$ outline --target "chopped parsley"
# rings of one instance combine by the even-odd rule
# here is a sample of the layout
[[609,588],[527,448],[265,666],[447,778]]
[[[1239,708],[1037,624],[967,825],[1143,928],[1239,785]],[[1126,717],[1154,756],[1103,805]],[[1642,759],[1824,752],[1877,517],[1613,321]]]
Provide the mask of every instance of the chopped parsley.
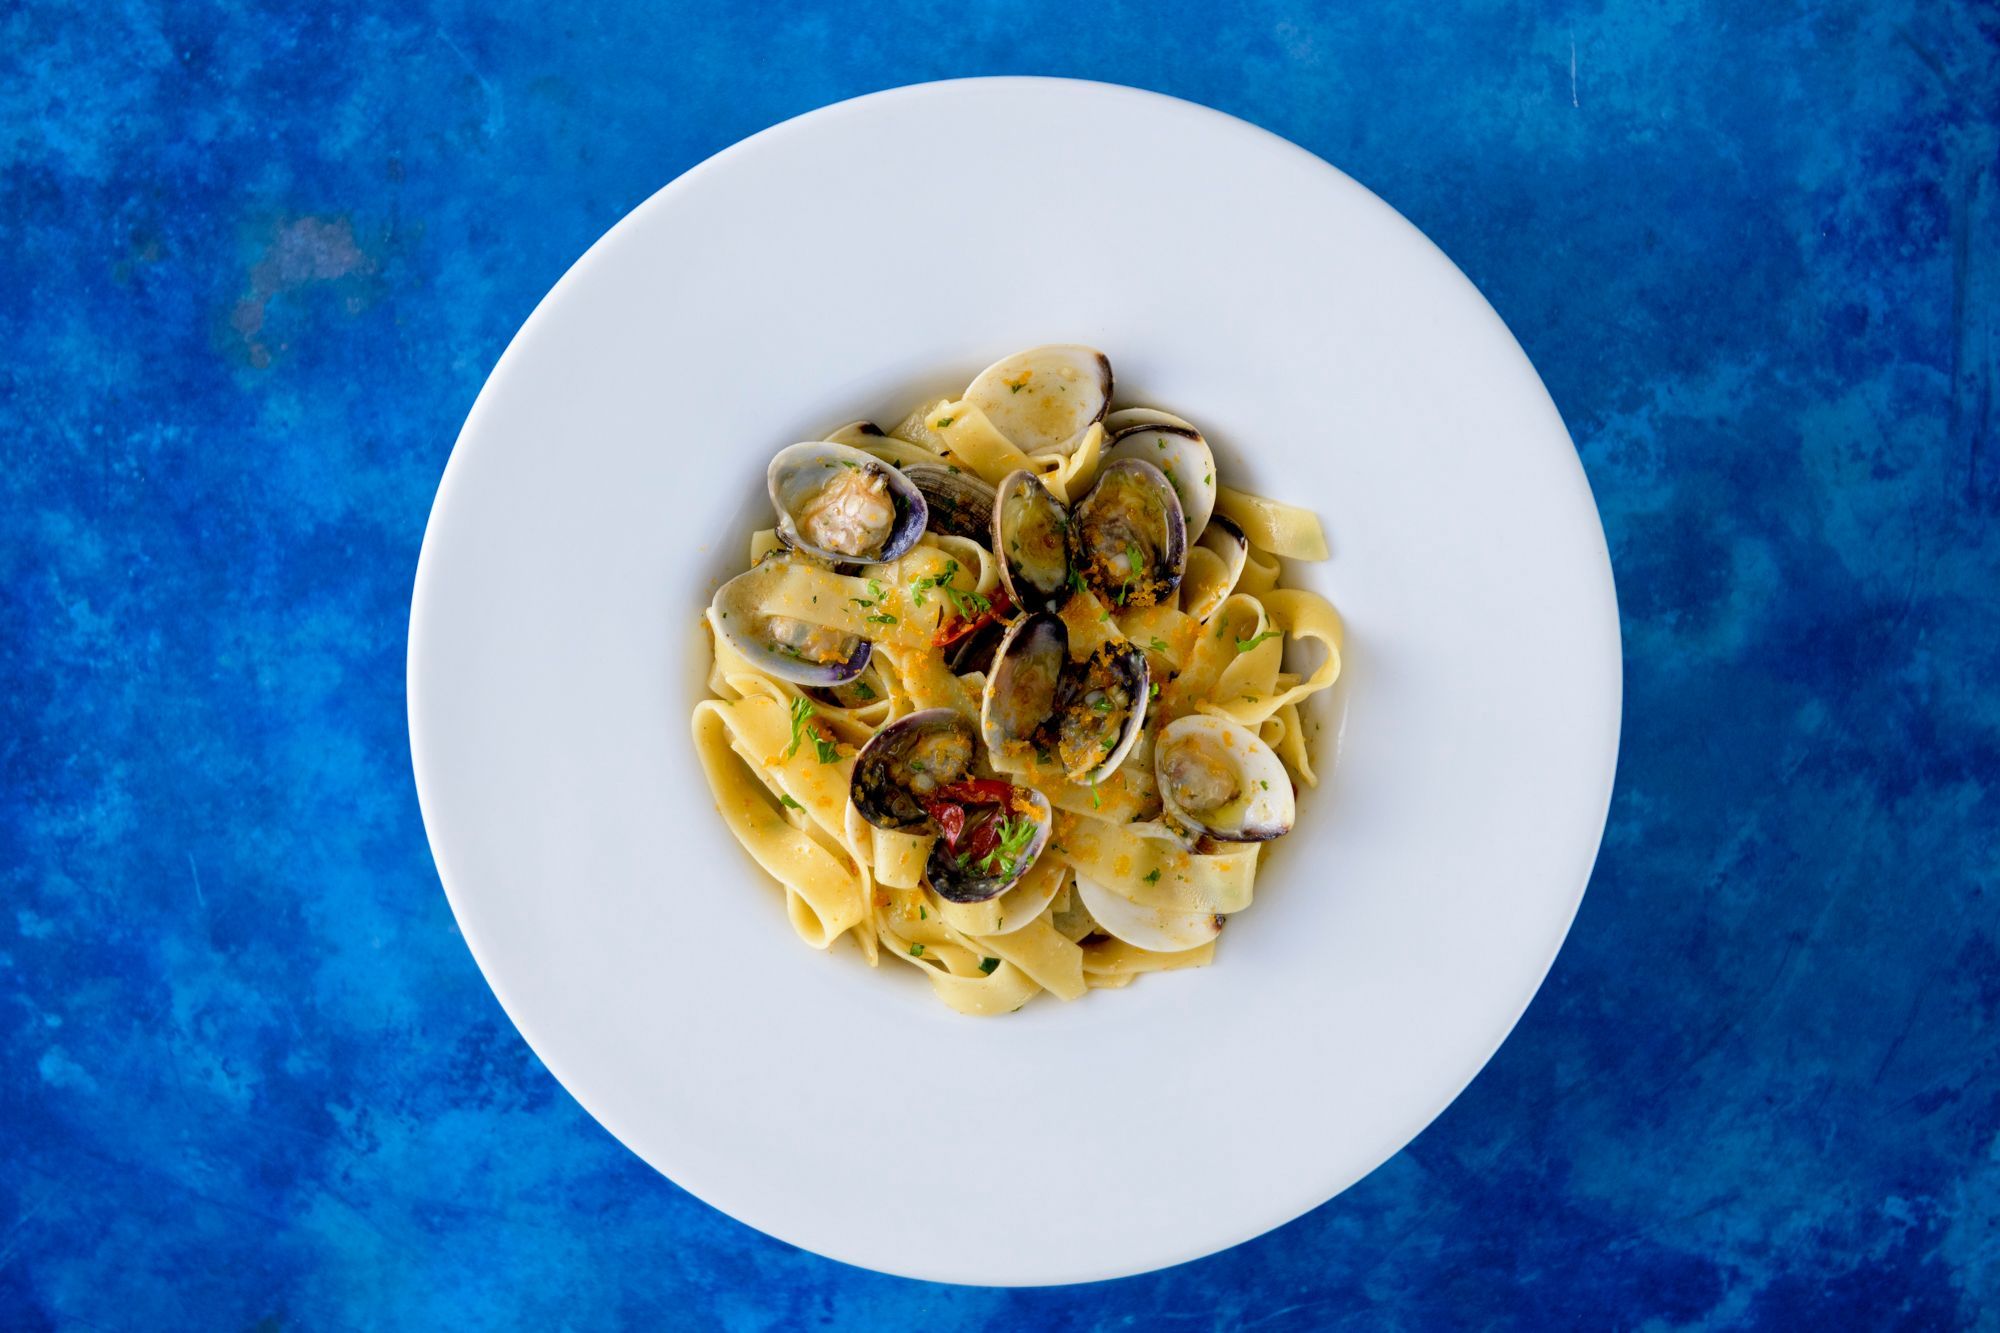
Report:
[[872,597],[878,600],[884,600],[887,595],[880,581],[872,578],[867,581],[867,586]]
[[870,608],[876,605],[875,601],[871,599],[859,598],[849,598],[849,600],[861,608],[865,609]]
[[1150,682],[1148,700],[1156,700],[1159,696],[1161,687],[1158,682]]
[[922,957],[925,951],[925,946],[921,943],[915,943],[911,945],[909,952],[912,957]]
[[805,736],[807,729],[806,722],[814,714],[814,706],[811,700],[800,696],[792,701],[790,707],[790,743],[780,757],[788,759],[796,754]]
[[1163,653],[1169,651],[1169,645],[1162,639],[1155,637],[1150,640],[1148,647],[1153,651]]
[[789,795],[781,793],[780,798],[781,804],[788,808],[796,810],[804,810],[803,806]]
[[913,580],[911,585],[914,605],[921,606],[926,604],[925,589],[936,589],[950,601],[960,617],[970,621],[990,609],[990,600],[978,592],[958,589],[950,583],[959,570],[958,562],[951,559],[940,573]]
[[881,613],[866,617],[867,623],[874,624],[892,625],[899,623],[898,618],[891,614]]
[[938,419],[934,425],[934,429],[943,429],[952,425],[955,419],[953,416],[946,416]]
[[999,965],[1000,959],[993,957],[983,957],[979,966],[980,972],[984,975],[990,975]]
[[1108,713],[1113,706],[1109,698],[1101,696],[1090,701],[1092,709],[1101,713]]
[[853,690],[856,695],[865,701],[875,699],[875,693],[871,686],[864,682],[858,682],[853,686]]
[[920,920],[927,920],[927,910],[924,906],[920,905],[919,909],[920,913]]
[[1075,592],[1084,592],[1085,586],[1080,571],[1073,567],[1068,570],[1067,576],[1069,588]]
[[1032,820],[1024,818],[1019,820],[1003,819],[997,827],[998,843],[981,861],[980,868],[985,873],[1013,874],[1020,858],[1034,838],[1036,826]]
[[1101,800],[1096,782],[1092,781],[1090,785],[1093,808],[1101,808]]
[[1149,884],[1155,884],[1159,881],[1161,874],[1160,869],[1156,868],[1143,877],[1144,881]]
[[1236,650],[1240,653],[1246,653],[1268,639],[1281,637],[1281,631],[1269,630],[1247,639],[1236,640]]
[[1260,780],[1260,787],[1263,789],[1268,791],[1270,788],[1270,783],[1266,780]]
[[823,765],[837,762],[840,757],[836,744],[827,740],[815,734],[814,744],[818,760]]

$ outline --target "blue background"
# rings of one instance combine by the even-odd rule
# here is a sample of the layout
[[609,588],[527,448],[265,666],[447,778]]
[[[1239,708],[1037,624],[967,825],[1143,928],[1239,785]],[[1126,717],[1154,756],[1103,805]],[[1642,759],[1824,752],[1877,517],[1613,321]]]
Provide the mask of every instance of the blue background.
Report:
[[[621,1322],[757,1328],[2000,1328],[2000,462],[1994,396],[2000,249],[2000,21],[1992,8],[1922,4],[1227,5],[878,3],[870,8],[401,3],[368,7],[7,6],[0,14],[0,1327],[601,1327]],[[622,1150],[558,1089],[501,1016],[457,934],[428,857],[408,769],[402,699],[407,596],[434,483],[481,380],[533,304],[592,239],[664,181],[741,136],[832,100],[904,82],[979,72],[1055,72],[1135,83],[1215,105],[1295,139],[1374,187],[1461,263],[1520,337],[1569,422],[1604,513],[1624,612],[1627,706],[1618,793],[1593,887],[1542,995],[1487,1072],[1410,1148],[1339,1200],[1239,1250],[1143,1279],[1036,1293],[930,1287],[843,1268],[752,1233],[687,1197]]]

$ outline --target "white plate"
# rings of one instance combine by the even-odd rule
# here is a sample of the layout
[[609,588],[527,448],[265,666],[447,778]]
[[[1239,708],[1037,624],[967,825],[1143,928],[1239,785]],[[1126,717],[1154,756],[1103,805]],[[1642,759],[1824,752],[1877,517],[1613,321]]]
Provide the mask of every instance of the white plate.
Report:
[[[1620,710],[1620,646],[1608,555],[1584,475],[1544,386],[1496,314],[1444,256],[1370,192],[1295,146],[1211,110],[1134,90],[1069,81],[994,78],[910,87],[833,106],[756,135],[689,172],[622,220],[568,272],[513,341],[475,405],[442,481],[415,580],[408,669],[413,760],[430,842],[463,934],[504,1008],[557,1079],[621,1141],[702,1200],[767,1233],[852,1264],[945,1282],[1035,1284],[1107,1278],[1188,1260],[1257,1235],[1331,1198],[1407,1143],[1469,1082],[1524,1010],[1564,938],[1594,861],[1612,784]],[[1289,574],[1333,598],[1349,627],[1342,687],[1317,700],[1322,783],[1222,941],[1215,966],[984,1021],[949,1013],[910,970],[804,948],[787,925],[779,896],[716,819],[689,736],[706,653],[699,612],[766,516],[762,472],[773,449],[856,416],[890,417],[1011,350],[1058,339],[1099,345],[1114,361],[1121,399],[1182,412],[1209,433],[1228,482],[1317,509],[1334,558]]]

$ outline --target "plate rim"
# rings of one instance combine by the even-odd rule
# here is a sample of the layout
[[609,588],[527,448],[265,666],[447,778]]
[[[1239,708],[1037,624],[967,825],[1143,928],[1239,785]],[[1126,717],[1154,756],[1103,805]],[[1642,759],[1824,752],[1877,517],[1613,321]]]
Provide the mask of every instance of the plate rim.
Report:
[[[428,848],[457,929],[497,1004],[548,1074],[619,1145],[676,1187],[740,1225],[831,1262],[914,1281],[1005,1289],[1108,1281],[1158,1271],[1228,1251],[1300,1218],[1339,1197],[1415,1142],[1487,1067],[1526,1015],[1573,929],[1603,848],[1622,746],[1624,654],[1615,573],[1600,507],[1560,407],[1506,321],[1450,254],[1374,190],[1309,149],[1255,123],[1201,102],[1133,85],[1048,75],[984,75],[926,81],[886,88],[812,108],[734,141],[672,178],[624,213],[565,268],[516,329],[480,385],[440,474],[420,544],[406,625],[405,714],[412,775]],[[1597,610],[1610,634],[1597,650],[1605,655],[1606,726],[1594,812],[1597,831],[1568,900],[1565,918],[1533,970],[1533,978],[1489,1046],[1436,1104],[1412,1120],[1413,1127],[1385,1152],[1364,1154],[1365,1165],[1328,1191],[1316,1184],[1304,1206],[1271,1190],[1256,1222],[1225,1242],[1192,1241],[1141,1265],[1079,1266],[1075,1272],[1000,1281],[884,1267],[831,1255],[787,1236],[781,1226],[750,1218],[667,1172],[636,1148],[562,1071],[566,1059],[552,1058],[523,1021],[497,972],[452,872],[428,791],[438,788],[437,761],[420,716],[417,684],[423,670],[426,610],[436,598],[438,519],[462,488],[472,441],[479,433],[498,384],[574,280],[601,261],[617,237],[666,207],[712,172],[764,142],[886,103],[913,101],[968,88],[1073,88],[1198,112],[1243,135],[1297,157],[1305,169],[1326,172],[1351,185],[1448,267],[1514,349],[1540,389],[1567,446],[1568,462],[1591,508],[1604,604]]]

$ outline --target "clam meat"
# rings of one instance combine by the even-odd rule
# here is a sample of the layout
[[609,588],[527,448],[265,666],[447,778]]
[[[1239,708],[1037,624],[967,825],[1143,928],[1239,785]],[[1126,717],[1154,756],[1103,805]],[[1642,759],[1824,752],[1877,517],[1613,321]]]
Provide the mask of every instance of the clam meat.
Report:
[[768,492],[777,515],[777,534],[786,545],[831,563],[881,562],[896,559],[916,544],[927,526],[927,504],[921,491],[906,475],[862,450],[824,440],[790,445],[773,457],[767,473]]

